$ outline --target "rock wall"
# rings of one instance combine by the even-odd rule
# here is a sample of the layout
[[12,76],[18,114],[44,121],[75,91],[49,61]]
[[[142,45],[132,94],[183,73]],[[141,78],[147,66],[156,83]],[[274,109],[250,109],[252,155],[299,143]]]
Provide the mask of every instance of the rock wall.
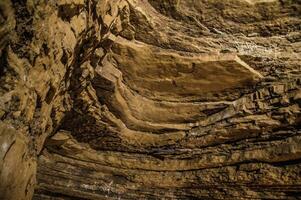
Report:
[[279,1],[231,0],[161,0],[62,0],[58,1],[12,0],[1,0],[0,5],[0,157],[0,199],[301,199],[301,113],[301,2],[286,0]]

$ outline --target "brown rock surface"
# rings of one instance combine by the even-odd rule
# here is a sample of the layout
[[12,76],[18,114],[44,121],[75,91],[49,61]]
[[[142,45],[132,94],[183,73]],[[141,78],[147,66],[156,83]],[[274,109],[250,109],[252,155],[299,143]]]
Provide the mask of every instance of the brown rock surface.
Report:
[[301,1],[281,0],[160,0],[61,0],[57,1],[13,0],[1,0],[0,6],[0,199],[228,199],[301,199],[301,86]]

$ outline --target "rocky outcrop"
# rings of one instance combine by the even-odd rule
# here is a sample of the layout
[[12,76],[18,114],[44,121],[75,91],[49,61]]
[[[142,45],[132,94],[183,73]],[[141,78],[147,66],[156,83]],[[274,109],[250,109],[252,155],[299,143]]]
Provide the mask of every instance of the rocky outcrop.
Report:
[[166,0],[160,1],[148,0],[105,0],[17,1],[3,0],[0,4],[0,119],[0,178],[0,198],[11,199],[215,199],[301,199],[301,133],[300,128],[301,78],[301,2],[297,1],[206,0]]

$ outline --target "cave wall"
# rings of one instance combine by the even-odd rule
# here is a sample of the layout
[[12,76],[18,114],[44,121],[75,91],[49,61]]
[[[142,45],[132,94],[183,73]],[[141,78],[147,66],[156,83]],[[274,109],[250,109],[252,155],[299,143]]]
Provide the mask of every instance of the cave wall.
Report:
[[58,1],[12,0],[1,0],[0,5],[0,78],[0,199],[301,199],[301,117],[300,113],[301,99],[301,1],[209,0],[166,0],[160,1],[148,0],[62,0]]
[[[1,199],[31,199],[36,181],[36,171],[37,159],[44,147],[45,139],[57,131],[66,112],[71,110],[75,93],[69,91],[76,90],[77,85],[84,87],[89,84],[92,75],[89,73],[102,57],[101,52],[106,51],[104,47],[109,44],[111,35],[110,30],[114,29],[117,34],[122,25],[112,24],[121,16],[117,16],[116,9],[122,9],[124,4],[118,1],[48,1],[5,1],[0,1],[1,15],[1,27],[0,31],[1,39],[1,76],[0,93],[1,141]],[[108,9],[112,8],[112,13],[107,15]],[[82,80],[77,79],[79,74],[83,75]],[[87,75],[82,74],[84,71]]]

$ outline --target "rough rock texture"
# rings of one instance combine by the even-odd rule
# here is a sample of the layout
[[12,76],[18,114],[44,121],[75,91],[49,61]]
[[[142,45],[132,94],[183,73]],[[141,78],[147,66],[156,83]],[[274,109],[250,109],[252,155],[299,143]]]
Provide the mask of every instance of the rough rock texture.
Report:
[[0,0],[0,199],[196,199],[301,199],[301,46],[301,0],[296,0],[127,0],[51,0],[47,1],[27,0]]

